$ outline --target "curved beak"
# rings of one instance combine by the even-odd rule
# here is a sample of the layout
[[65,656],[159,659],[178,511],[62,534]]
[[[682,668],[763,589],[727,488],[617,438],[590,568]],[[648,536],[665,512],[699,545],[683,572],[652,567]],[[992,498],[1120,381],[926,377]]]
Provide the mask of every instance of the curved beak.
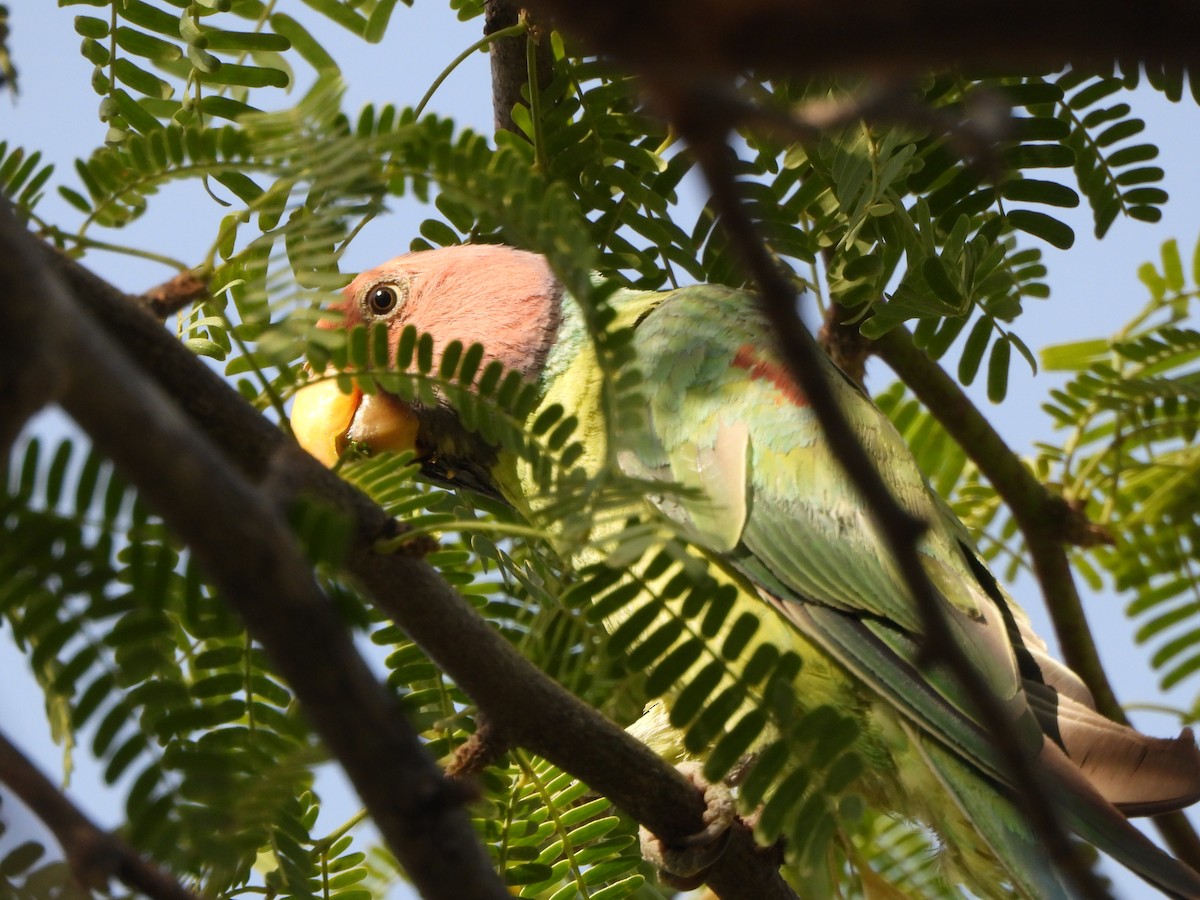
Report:
[[332,467],[340,458],[350,443],[362,444],[374,452],[415,450],[420,423],[410,410],[393,397],[382,393],[364,394],[356,383],[349,394],[341,390],[335,378],[327,377],[313,382],[300,389],[295,396],[291,417],[291,427],[301,447],[327,466]]

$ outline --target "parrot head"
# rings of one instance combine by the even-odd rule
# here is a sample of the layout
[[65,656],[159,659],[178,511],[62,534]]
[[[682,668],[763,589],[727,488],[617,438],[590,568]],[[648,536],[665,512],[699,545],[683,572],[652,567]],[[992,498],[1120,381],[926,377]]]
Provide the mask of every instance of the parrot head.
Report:
[[[341,319],[322,323],[322,327],[351,329],[358,325],[387,327],[392,360],[401,334],[409,324],[433,338],[435,362],[450,341],[484,345],[483,365],[496,361],[530,381],[539,376],[560,324],[562,289],[543,256],[497,245],[468,245],[403,255],[360,275],[344,289],[342,300],[331,308]],[[356,385],[346,394],[332,377],[316,379],[296,393],[292,414],[292,430],[302,447],[323,463],[332,467],[351,443],[373,452],[413,450],[425,464],[429,474],[491,494],[496,492],[477,463],[489,455],[475,436],[464,433],[450,409],[406,404],[384,392],[366,393]],[[455,460],[454,447],[462,446],[461,460]]]

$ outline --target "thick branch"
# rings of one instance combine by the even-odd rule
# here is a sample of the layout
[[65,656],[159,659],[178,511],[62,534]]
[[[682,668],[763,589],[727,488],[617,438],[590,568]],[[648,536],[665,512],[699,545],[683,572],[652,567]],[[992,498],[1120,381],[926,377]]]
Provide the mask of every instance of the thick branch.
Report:
[[61,390],[65,379],[63,361],[54,355],[44,337],[50,328],[45,315],[35,304],[20,303],[21,261],[14,256],[0,255],[0,333],[13,336],[4,352],[0,354],[0,469],[7,471],[12,444],[29,418],[54,399]]
[[[1082,678],[1095,698],[1099,711],[1115,721],[1130,724],[1112,688],[1098,654],[1063,544],[1094,542],[1101,537],[1080,513],[1040,483],[1009,447],[951,377],[923,351],[916,347],[907,331],[898,327],[873,343],[875,353],[884,360],[967,453],[1007,505],[1025,537],[1030,556],[1066,662]],[[1183,813],[1172,813],[1154,817],[1155,825],[1176,856],[1200,872],[1200,838]]]
[[[530,664],[424,561],[400,555],[381,556],[370,550],[376,539],[393,533],[396,525],[377,505],[287,442],[285,437],[217,376],[115,288],[45,245],[41,250],[105,329],[176,401],[181,409],[246,474],[255,480],[267,477],[274,457],[275,491],[312,494],[348,517],[358,532],[346,567],[364,584],[379,606],[478,704],[507,740],[530,749],[584,781],[669,844],[701,830],[702,801],[694,786],[645,747]],[[794,898],[771,860],[759,852],[748,829],[737,824],[726,849],[709,874],[708,883],[722,898]]]
[[850,311],[835,300],[831,300],[817,339],[825,353],[862,389],[865,385],[865,373],[867,360],[871,354],[871,342],[863,336],[859,328],[855,325],[845,324]]
[[[548,39],[539,39],[539,35],[526,31],[523,35],[495,40],[489,50],[491,63],[494,121],[494,130],[516,132],[511,113],[516,103],[523,103],[522,90],[528,79],[528,42],[533,40],[539,87],[543,88],[549,83],[553,69],[553,55]],[[521,4],[512,0],[485,0],[485,36],[517,24],[523,11]]]
[[[477,840],[461,802],[461,792],[448,782],[405,721],[396,702],[370,672],[333,607],[321,591],[281,515],[182,414],[40,264],[37,244],[4,206],[0,210],[0,245],[17,277],[11,302],[33,304],[50,324],[45,333],[53,352],[67,362],[67,379],[59,402],[190,548],[194,556],[290,684],[319,734],[342,764],[388,844],[415,883],[428,897],[508,897]],[[25,341],[23,334],[0,331],[0,340]]]
[[705,107],[686,94],[674,98],[675,124],[692,148],[710,186],[713,205],[733,245],[758,286],[761,307],[773,327],[779,350],[818,420],[833,454],[865,501],[878,530],[917,606],[923,627],[922,647],[928,663],[941,662],[952,672],[1002,754],[1013,785],[1012,796],[1045,844],[1048,853],[1085,897],[1106,897],[1107,893],[1073,846],[1042,786],[1043,772],[1022,751],[1004,709],[979,672],[974,668],[951,633],[936,592],[918,556],[917,545],[926,524],[915,519],[896,502],[876,466],[846,420],[819,365],[819,351],[797,314],[795,294],[762,240],[746,209],[731,161],[725,122],[712,121]]
[[197,895],[185,888],[167,873],[145,859],[121,839],[100,829],[61,792],[4,734],[0,733],[0,782],[8,786],[49,829],[63,850],[74,877],[82,885],[91,890],[106,892],[110,881],[114,878],[154,900],[198,900]]
[[656,80],[695,84],[713,76],[725,77],[751,69],[764,76],[785,74],[798,76],[861,73],[880,75],[920,74],[960,66],[1050,71],[1067,62],[1108,66],[1115,59],[1179,67],[1196,63],[1200,49],[1200,6],[1190,0],[1144,0],[1133,5],[1125,0],[1011,0],[965,3],[942,0],[858,0],[836,4],[814,0],[756,0],[747,3],[724,0],[613,0],[585,3],[568,0],[529,0],[530,7],[601,52],[626,62]]

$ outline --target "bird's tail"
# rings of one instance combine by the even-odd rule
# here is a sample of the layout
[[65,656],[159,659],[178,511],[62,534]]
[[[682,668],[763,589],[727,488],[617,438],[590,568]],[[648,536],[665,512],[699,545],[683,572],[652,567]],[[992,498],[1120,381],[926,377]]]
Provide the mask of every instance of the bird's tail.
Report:
[[[1200,900],[1200,875],[1156,846],[1127,820],[1123,814],[1101,796],[1055,743],[1047,739],[1038,757],[1053,806],[1060,811],[1064,826],[1125,866],[1168,896]],[[1045,847],[1010,801],[989,790],[980,790],[980,781],[985,777],[934,740],[913,731],[912,737],[928,764],[994,854],[1020,892],[1032,898],[1069,898],[1074,895],[1060,868],[1051,859]]]

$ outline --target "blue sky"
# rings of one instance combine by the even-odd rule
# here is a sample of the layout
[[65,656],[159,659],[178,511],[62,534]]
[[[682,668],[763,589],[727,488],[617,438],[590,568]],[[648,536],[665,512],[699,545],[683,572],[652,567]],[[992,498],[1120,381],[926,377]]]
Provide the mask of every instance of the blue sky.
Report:
[[[1147,120],[1146,139],[1159,144],[1170,200],[1158,225],[1119,220],[1102,243],[1094,240],[1088,210],[1065,211],[1077,234],[1077,247],[1066,253],[1044,246],[1052,294],[1050,301],[1029,301],[1015,331],[1032,347],[1111,333],[1143,304],[1146,294],[1135,273],[1144,260],[1157,260],[1161,241],[1176,237],[1187,261],[1200,233],[1200,183],[1194,165],[1200,130],[1200,112],[1190,98],[1173,105],[1152,91],[1141,90],[1134,100],[1134,111]],[[76,52],[79,40],[72,27],[74,16],[88,7],[58,8],[47,0],[19,0],[11,8],[10,48],[21,74],[21,94],[15,101],[0,95],[0,140],[42,152],[57,168],[55,183],[75,184],[71,163],[102,140],[107,127],[96,117],[99,98],[88,89],[92,66]],[[481,21],[459,23],[448,7],[428,2],[397,8],[387,39],[371,46],[311,14],[298,0],[280,0],[278,8],[308,23],[343,66],[351,111],[368,102],[414,106],[447,62],[479,37]],[[187,261],[208,245],[223,212],[196,182],[166,187],[148,215],[117,238]],[[49,742],[39,697],[22,660],[6,637],[0,637],[0,726],[57,778],[63,753]],[[1134,645],[1118,596],[1085,595],[1088,613],[1121,700],[1127,703],[1157,699],[1159,693],[1147,666],[1148,652]],[[1028,453],[1036,440],[1054,439],[1049,419],[1039,407],[1055,378],[1044,374],[1034,376],[1016,359],[1007,402],[998,408],[988,403],[979,387],[971,392],[1016,450]],[[476,53],[443,84],[428,109],[487,134],[492,126],[488,58]],[[425,212],[408,202],[368,226],[343,263],[347,271],[365,268],[406,250]],[[162,266],[119,255],[92,253],[86,263],[126,291],[136,292],[158,283],[172,274]],[[70,795],[99,821],[110,826],[120,820],[120,809],[99,787],[99,774],[80,752]],[[1045,637],[1054,641],[1034,585],[1020,582],[1012,587]],[[70,228],[79,215],[51,192],[40,208],[42,216]],[[335,802],[331,823],[355,803],[331,786],[325,799]],[[1147,729],[1168,734],[1175,726],[1169,720],[1138,717]],[[46,434],[62,427],[57,418],[42,418],[40,427]],[[872,389],[885,387],[888,373],[875,368]],[[1137,896],[1139,881],[1119,881],[1127,896]],[[1184,683],[1182,705],[1195,687]],[[3,814],[13,817],[15,807],[6,801]]]

